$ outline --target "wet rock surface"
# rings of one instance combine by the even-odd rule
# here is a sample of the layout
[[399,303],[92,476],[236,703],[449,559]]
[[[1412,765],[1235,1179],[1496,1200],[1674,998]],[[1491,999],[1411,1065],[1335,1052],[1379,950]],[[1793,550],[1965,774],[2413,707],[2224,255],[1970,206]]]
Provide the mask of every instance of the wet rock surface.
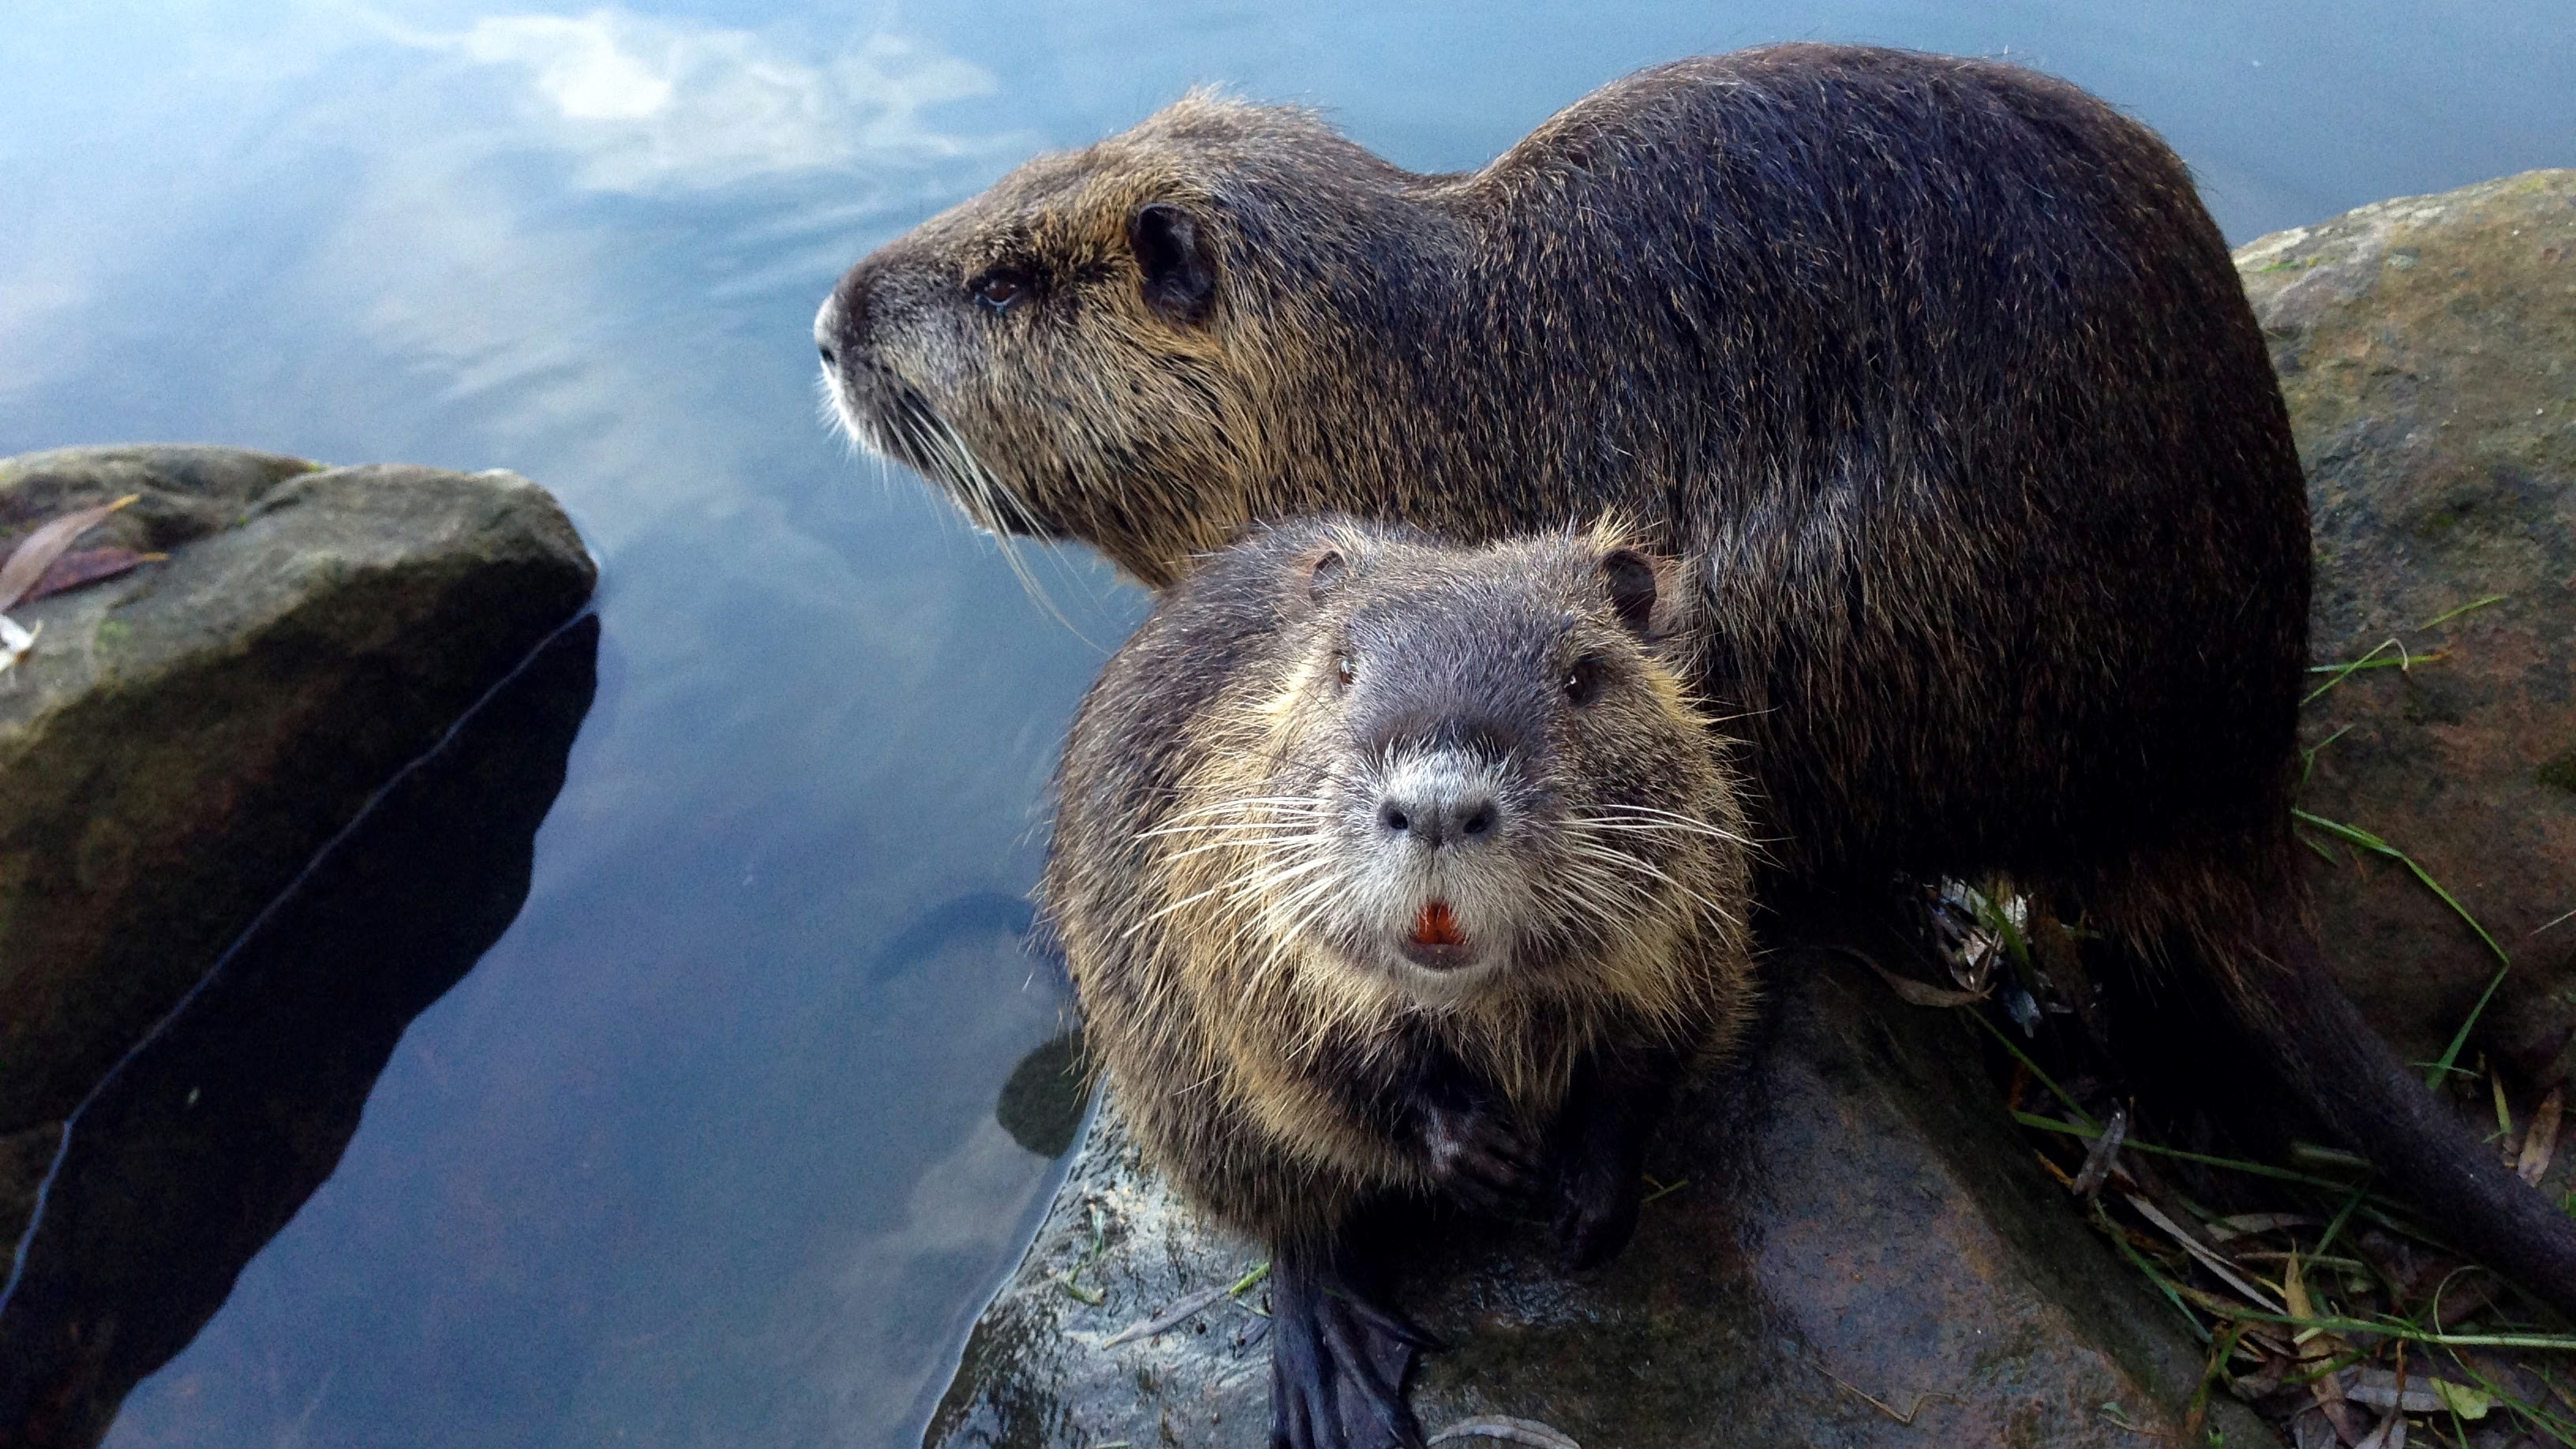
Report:
[[562,510],[536,485],[509,473],[467,475],[415,467],[327,468],[301,460],[213,447],[69,449],[0,461],[0,551],[50,517],[132,493],[141,497],[82,542],[168,552],[168,561],[12,610],[39,640],[0,687],[0,1025],[0,1241],[16,1241],[31,1201],[30,1166],[51,1159],[61,1122],[393,775],[429,750],[471,706],[586,604],[596,570]]
[[[2316,815],[2373,832],[2416,859],[2512,954],[2514,966],[2481,1021],[2481,1042],[2536,1084],[2567,1079],[2576,1061],[2576,867],[2576,169],[2518,175],[2440,195],[2393,200],[2258,240],[2236,253],[2240,271],[2269,338],[2310,483],[2318,569],[2311,649],[2315,661],[2421,661],[2355,672],[2307,705],[2301,738],[2316,751],[2301,803]],[[2335,861],[2310,860],[2330,957],[2373,1022],[2414,1059],[2436,1057],[2498,967],[2497,955],[2401,864],[2313,833]]]
[[[1649,1170],[1676,1189],[1647,1206],[1635,1244],[1604,1272],[1575,1279],[1557,1269],[1542,1227],[1425,1219],[1393,1226],[1398,1302],[1453,1345],[1417,1370],[1413,1397],[1429,1432],[1480,1415],[1544,1422],[1587,1446],[2135,1445],[2141,1431],[2172,1435],[2201,1368],[2172,1314],[2109,1254],[2013,1135],[1961,1015],[1902,1003],[1872,971],[1823,946],[1853,929],[1827,911],[1774,929],[1767,1035],[1734,1071],[1705,1080],[1678,1108],[1649,1158]],[[1262,1259],[1257,1247],[1210,1231],[1145,1168],[1111,1104],[1103,1105],[1028,1257],[979,1324],[925,1441],[932,1446],[1267,1445],[1267,1354],[1262,1288],[1222,1295]],[[1111,1340],[1213,1289],[1218,1302],[1158,1336]],[[2233,1445],[2271,1442],[2240,1407],[2221,1402],[2211,1421]]]

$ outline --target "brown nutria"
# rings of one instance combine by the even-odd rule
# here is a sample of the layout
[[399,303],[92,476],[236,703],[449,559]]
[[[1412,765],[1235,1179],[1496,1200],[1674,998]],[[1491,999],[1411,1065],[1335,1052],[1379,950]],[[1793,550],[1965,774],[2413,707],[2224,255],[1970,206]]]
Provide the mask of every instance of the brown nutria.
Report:
[[1636,1222],[1644,1140],[1685,1065],[1733,1044],[1751,997],[1743,836],[1719,744],[1662,654],[1685,634],[1687,597],[1612,533],[1547,535],[1475,549],[1435,544],[1411,531],[1318,520],[1267,530],[1206,562],[1165,597],[1084,699],[1059,773],[1059,812],[1042,894],[1113,1092],[1149,1153],[1191,1199],[1272,1247],[1274,1442],[1297,1446],[1421,1441],[1400,1389],[1415,1331],[1365,1297],[1347,1225],[1371,1200],[1430,1196],[1485,1210],[1552,1183],[1560,1247],[1579,1266],[1617,1252]]
[[2327,1123],[2512,1278],[2576,1313],[2576,1226],[2467,1136],[2359,1017],[2317,955],[2288,826],[2311,573],[2305,489],[2276,382],[2224,245],[2178,160],[2151,131],[2068,84],[2003,64],[1873,49],[1792,44],[1657,67],[1594,92],[1476,173],[1418,176],[1362,150],[1308,112],[1192,96],[1091,149],[1038,159],[855,266],[817,319],[831,389],[853,434],[940,480],[991,527],[1089,539],[1135,577],[1161,587],[1249,522],[1340,509],[1476,541],[1620,510],[1691,565],[1707,627],[1685,673],[1740,734],[1748,800],[1780,870],[1759,885],[2005,874],[2128,956],[2135,981],[2194,974],[2217,988]]

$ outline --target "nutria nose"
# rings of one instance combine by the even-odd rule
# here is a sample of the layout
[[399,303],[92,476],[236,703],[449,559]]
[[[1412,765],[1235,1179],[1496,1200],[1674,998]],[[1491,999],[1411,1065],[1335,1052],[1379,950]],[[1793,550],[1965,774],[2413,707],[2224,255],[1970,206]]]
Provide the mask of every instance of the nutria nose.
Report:
[[823,363],[828,367],[836,366],[843,355],[864,349],[876,285],[881,269],[866,260],[845,274],[819,310],[815,320],[814,335]]
[[1380,827],[1394,836],[1404,837],[1426,849],[1482,843],[1493,835],[1501,820],[1501,803],[1492,787],[1454,780],[1423,779],[1392,789],[1382,796],[1376,816]]

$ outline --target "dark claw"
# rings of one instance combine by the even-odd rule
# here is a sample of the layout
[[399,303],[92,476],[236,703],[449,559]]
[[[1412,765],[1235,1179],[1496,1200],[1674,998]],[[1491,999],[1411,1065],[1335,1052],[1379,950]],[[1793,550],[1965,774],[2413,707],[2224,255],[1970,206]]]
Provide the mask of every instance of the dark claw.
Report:
[[1424,1139],[1433,1175],[1443,1193],[1477,1213],[1500,1213],[1527,1196],[1536,1168],[1533,1150],[1503,1113],[1480,1107],[1457,1107],[1435,1104],[1424,1107]]
[[1428,1342],[1430,1336],[1358,1295],[1344,1275],[1329,1267],[1310,1266],[1295,1253],[1284,1250],[1274,1255],[1273,1280],[1272,1446],[1285,1449],[1424,1449],[1421,1427],[1401,1394],[1416,1348]]

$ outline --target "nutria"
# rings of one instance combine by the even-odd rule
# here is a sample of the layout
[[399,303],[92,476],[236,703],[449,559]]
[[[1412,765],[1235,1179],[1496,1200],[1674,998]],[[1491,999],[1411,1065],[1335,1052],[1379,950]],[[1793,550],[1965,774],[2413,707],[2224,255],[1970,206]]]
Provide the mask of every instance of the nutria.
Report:
[[1058,781],[1060,807],[1041,898],[1074,977],[1087,1035],[1139,1140],[1191,1200],[1272,1247],[1274,1443],[1421,1442],[1400,1390],[1413,1329],[1367,1299],[1348,1230],[1355,1212],[1389,1197],[1446,1198],[1484,1211],[1550,1185],[1561,1248],[1577,1266],[1614,1254],[1635,1224],[1645,1137],[1685,1066],[1732,1044],[1751,999],[1744,836],[1717,739],[1664,657],[1687,633],[1687,595],[1612,532],[1550,534],[1476,549],[1440,545],[1415,532],[1328,519],[1267,529],[1195,569],[1111,661],[1075,717]]
[[1707,628],[1684,673],[1744,740],[1738,764],[1775,866],[1757,886],[2001,874],[2101,933],[2139,981],[2197,976],[2218,988],[2324,1120],[2513,1278],[2576,1312],[2576,1227],[2463,1133],[2360,1018],[2317,956],[2288,824],[2311,570],[2305,489],[2275,379],[2229,258],[2182,165],[2151,131],[2066,83],[2003,64],[1873,49],[1791,44],[1647,69],[1578,101],[1479,172],[1419,176],[1363,151],[1309,112],[1194,95],[1095,147],[1032,162],[856,265],[817,318],[830,389],[853,435],[940,481],[988,527],[1089,540],[1145,584],[1164,587],[1249,522],[1341,509],[1480,541],[1621,509],[1689,564]]

